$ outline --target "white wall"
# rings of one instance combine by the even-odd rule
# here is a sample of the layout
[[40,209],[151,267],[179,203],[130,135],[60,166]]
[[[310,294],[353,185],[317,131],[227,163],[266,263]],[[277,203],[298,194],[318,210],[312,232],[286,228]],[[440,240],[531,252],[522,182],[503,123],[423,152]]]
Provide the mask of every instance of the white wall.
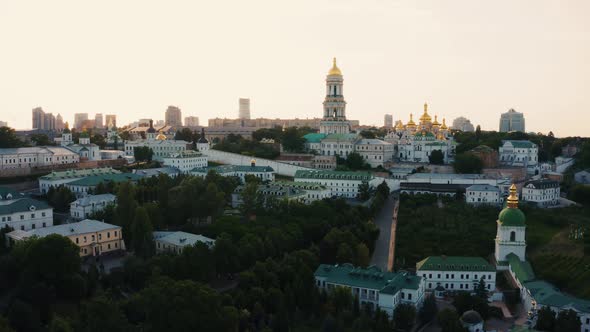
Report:
[[276,174],[294,177],[296,170],[313,170],[315,169],[292,165],[272,160],[243,155],[210,149],[206,151],[201,152],[208,157],[209,161],[226,164],[248,166],[250,166],[253,158],[256,162],[256,166],[269,166],[273,168]]

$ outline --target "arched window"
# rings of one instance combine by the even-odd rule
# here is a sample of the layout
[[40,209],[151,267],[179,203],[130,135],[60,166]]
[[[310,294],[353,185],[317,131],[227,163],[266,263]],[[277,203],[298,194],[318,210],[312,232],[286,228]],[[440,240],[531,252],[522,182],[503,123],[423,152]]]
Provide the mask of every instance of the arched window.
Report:
[[510,241],[513,242],[515,241],[515,231],[511,231],[510,236]]

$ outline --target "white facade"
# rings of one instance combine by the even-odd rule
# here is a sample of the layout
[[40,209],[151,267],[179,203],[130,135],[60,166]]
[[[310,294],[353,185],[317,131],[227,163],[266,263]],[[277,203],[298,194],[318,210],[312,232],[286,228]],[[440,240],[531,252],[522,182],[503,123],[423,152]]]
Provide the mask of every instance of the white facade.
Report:
[[541,207],[546,207],[558,205],[560,201],[560,186],[558,182],[554,181],[542,180],[532,181],[526,183],[522,189],[522,200],[535,203]]
[[78,199],[70,204],[70,213],[73,218],[81,220],[87,218],[95,212],[101,211],[105,209],[109,204],[115,204],[116,196],[112,194],[101,194],[99,195],[89,195]]
[[484,185],[474,185],[467,188],[465,196],[466,200],[466,203],[473,205],[499,205],[502,201],[501,192],[499,188],[494,186]]
[[28,169],[38,167],[48,167],[60,165],[76,164],[79,163],[80,159],[79,155],[72,151],[63,147],[46,146],[42,147],[32,147],[16,148],[0,149],[0,170],[19,169]]
[[323,106],[324,110],[322,119],[320,122],[320,133],[327,134],[348,134],[350,131],[350,124],[346,117],[346,103],[343,96],[343,76],[336,64],[336,60],[334,57],[333,65],[328,74],[326,80],[326,94]]
[[359,186],[364,182],[371,184],[374,179],[373,174],[366,172],[348,172],[319,170],[311,170],[309,171],[297,171],[295,174],[295,181],[300,182],[307,182],[320,184],[330,189],[332,196],[335,196],[349,198],[356,198],[359,193]]
[[191,143],[185,141],[179,140],[160,140],[150,138],[146,139],[142,139],[133,141],[125,141],[124,145],[125,147],[125,154],[128,156],[134,156],[134,149],[137,147],[146,147],[150,148],[153,152],[153,160],[162,161],[164,157],[168,156],[175,153],[180,153],[187,150],[187,145]]
[[517,256],[520,261],[524,262],[526,259],[525,255],[526,249],[525,231],[526,229],[524,213],[518,207],[517,187],[513,184],[510,188],[510,195],[507,199],[507,207],[502,210],[499,214],[497,222],[497,235],[495,239],[495,258],[497,262],[504,262],[508,260],[508,255],[513,254]]
[[192,150],[182,151],[184,152],[173,153],[168,156],[163,158],[163,162],[164,166],[173,167],[177,168],[183,173],[189,173],[192,169],[197,168],[207,167],[208,163],[207,161],[207,157],[200,153]]
[[442,287],[447,291],[475,291],[482,279],[485,284],[485,289],[490,292],[494,291],[496,287],[496,268],[481,257],[435,256],[431,256],[417,263],[416,270],[417,275],[425,279],[425,290],[432,291],[438,287]]
[[0,201],[0,228],[10,227],[16,230],[28,231],[28,230],[51,226],[53,225],[53,208],[43,202],[28,198],[19,198],[17,199]]
[[504,140],[499,149],[500,164],[507,166],[525,167],[530,170],[534,170],[538,164],[538,149],[537,145],[529,141],[523,140],[520,141],[516,140]]
[[78,169],[63,171],[57,171],[46,175],[39,178],[39,191],[44,194],[48,192],[51,187],[56,188],[60,186],[89,176],[107,174],[117,174],[122,173],[109,167],[107,168],[83,169],[78,170]]
[[361,139],[355,143],[354,147],[355,151],[359,153],[371,167],[382,166],[384,162],[389,161],[392,159],[394,152],[394,145],[385,141],[377,139]]
[[179,254],[187,247],[196,245],[198,243],[203,243],[212,249],[216,241],[201,235],[183,232],[181,231],[173,232],[163,231],[153,232],[153,234],[157,253],[171,252],[174,253]]
[[209,171],[214,171],[223,176],[233,176],[238,177],[244,184],[247,175],[251,175],[259,179],[263,182],[267,182],[274,181],[275,177],[275,172],[273,168],[268,166],[256,166],[254,162],[249,166],[229,165],[225,165],[214,167],[210,167],[196,168],[190,171],[191,174],[195,176],[206,177]]

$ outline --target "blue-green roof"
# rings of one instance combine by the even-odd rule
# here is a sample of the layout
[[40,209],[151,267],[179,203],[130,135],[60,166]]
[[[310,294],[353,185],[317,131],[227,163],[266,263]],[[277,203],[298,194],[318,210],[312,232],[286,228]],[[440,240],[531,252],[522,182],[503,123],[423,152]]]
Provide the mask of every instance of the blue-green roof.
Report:
[[190,172],[203,173],[207,173],[211,170],[215,171],[221,174],[225,173],[240,172],[274,172],[273,168],[269,166],[253,166],[231,165],[220,165],[222,166],[194,168]]
[[90,187],[96,186],[100,183],[105,182],[109,182],[111,181],[116,183],[118,182],[133,181],[137,181],[143,177],[137,174],[131,173],[122,173],[120,174],[106,174],[90,176],[68,183],[68,186],[92,186]]
[[319,170],[297,170],[295,174],[295,179],[334,179],[353,180],[370,181],[373,177],[372,173],[366,172],[340,171]]
[[394,294],[401,289],[418,289],[422,278],[420,277],[403,272],[396,273],[390,272],[383,272],[380,268],[373,266],[366,268],[355,267],[351,264],[346,263],[341,265],[333,265],[321,264],[316,270],[314,274],[317,277],[326,278],[326,282],[347,286],[374,289],[387,294]]
[[118,174],[122,172],[113,169],[109,167],[105,167],[103,168],[81,169],[76,169],[64,171],[56,171],[41,177],[40,179],[47,180],[56,180],[65,179],[78,178],[95,175],[104,174]]
[[360,137],[356,134],[352,133],[343,134],[345,133],[339,134],[333,133],[335,134],[328,134],[325,138],[325,139],[330,140],[353,140],[358,138]]
[[310,133],[303,136],[303,138],[309,143],[318,143],[327,136],[325,135],[327,134],[317,133]]
[[446,271],[496,271],[495,267],[487,261],[481,257],[455,256],[430,256],[421,261],[416,264],[416,269],[419,270]]
[[537,301],[539,307],[546,306],[561,308],[568,308],[570,307],[584,313],[590,313],[590,301],[577,298],[563,293],[553,285],[545,281],[539,280],[525,282],[524,285],[531,293],[532,297]]
[[531,148],[535,146],[536,145],[528,140],[503,140],[502,142],[503,144],[507,142],[511,143],[515,148]]
[[25,196],[23,194],[22,196],[19,192],[8,188],[0,187],[0,200],[7,200],[20,198]]
[[505,207],[499,214],[498,219],[500,223],[504,226],[519,227],[525,227],[526,218],[523,212],[519,208],[515,208]]
[[535,275],[532,267],[529,262],[525,261],[521,261],[516,254],[512,253],[506,256],[511,269],[514,273],[517,279],[522,283],[531,280],[535,279]]
[[47,203],[33,199],[29,198],[21,198],[15,200],[9,201],[4,204],[0,205],[0,215],[4,215],[11,214],[19,212],[32,212],[30,207],[34,207],[34,210],[51,209],[51,208]]

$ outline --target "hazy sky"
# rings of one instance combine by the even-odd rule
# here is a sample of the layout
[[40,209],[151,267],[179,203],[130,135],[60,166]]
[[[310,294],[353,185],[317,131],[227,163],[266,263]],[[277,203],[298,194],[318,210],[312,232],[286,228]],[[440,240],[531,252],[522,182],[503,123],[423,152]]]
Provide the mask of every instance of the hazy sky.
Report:
[[116,113],[120,124],[143,118],[163,119],[167,105],[179,105],[184,116],[197,115],[202,124],[212,117],[237,117],[239,96],[252,98],[252,117],[310,118],[321,116],[325,76],[335,55],[344,76],[348,118],[382,126],[385,112],[407,123],[409,113],[420,114],[426,100],[432,113],[451,120],[463,114],[484,129],[497,129],[500,113],[512,108],[525,113],[527,130],[547,133],[550,129],[557,135],[590,135],[590,1],[503,0],[499,1],[460,0],[404,1],[384,0],[210,1],[86,0],[18,1],[0,0],[0,119],[17,128],[31,128],[31,108],[41,105],[46,112],[60,113],[71,123],[75,112]]

